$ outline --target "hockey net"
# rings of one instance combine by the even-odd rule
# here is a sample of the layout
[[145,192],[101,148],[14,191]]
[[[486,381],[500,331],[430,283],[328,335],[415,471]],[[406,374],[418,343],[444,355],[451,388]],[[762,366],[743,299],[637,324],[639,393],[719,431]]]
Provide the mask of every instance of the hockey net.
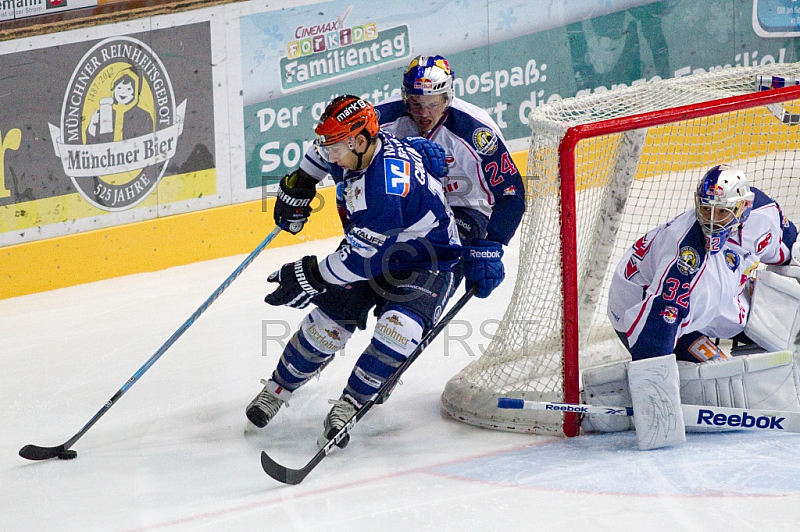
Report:
[[441,399],[442,411],[460,421],[492,429],[573,436],[580,432],[577,415],[533,410],[505,410],[497,408],[498,396],[541,401],[579,402],[580,372],[589,367],[630,359],[606,318],[607,296],[612,274],[623,253],[644,233],[693,207],[693,193],[700,176],[713,165],[730,162],[744,171],[751,183],[776,199],[791,220],[800,221],[800,164],[797,153],[800,130],[800,85],[756,92],[756,76],[800,78],[800,63],[738,68],[655,82],[593,95],[562,100],[539,107],[528,116],[532,130],[526,181],[526,212],[520,230],[519,270],[512,299],[485,352],[448,382]]

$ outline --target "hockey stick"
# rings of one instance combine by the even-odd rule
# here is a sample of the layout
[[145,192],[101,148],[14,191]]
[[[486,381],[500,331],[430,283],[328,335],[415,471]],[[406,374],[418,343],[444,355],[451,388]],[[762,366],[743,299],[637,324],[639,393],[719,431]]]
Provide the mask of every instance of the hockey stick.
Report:
[[[795,433],[800,433],[800,412],[776,411],[710,406],[686,405],[682,406],[686,427],[700,427],[708,429],[737,429],[764,430]],[[498,398],[498,408],[509,409],[528,409],[585,414],[599,414],[625,416],[634,416],[634,410],[629,407],[593,406],[589,405],[538,401],[508,398]]]
[[[211,295],[133,375],[74,436],[62,444],[54,447],[43,447],[30,444],[23,447],[19,452],[20,457],[30,460],[46,460],[60,455],[66,451],[90,429],[139,379],[177,340],[243,271],[270,243],[281,231],[281,228],[276,226],[267,236],[245,259]],[[66,458],[72,458],[76,455],[74,451],[70,451]]]
[[[758,92],[769,90],[773,90],[800,84],[797,79],[780,76],[757,75],[755,82],[755,90]],[[767,109],[780,121],[784,124],[792,126],[800,124],[800,114],[792,113],[785,108],[782,103],[766,104]]]
[[477,291],[477,286],[473,286],[458,300],[450,311],[442,317],[438,323],[421,339],[420,343],[391,377],[384,382],[374,396],[357,410],[340,430],[329,439],[306,465],[298,469],[291,469],[277,463],[265,452],[261,452],[261,461],[264,471],[275,480],[291,485],[299,484],[333,449],[336,444],[343,439],[371,408],[388,394],[400,377],[466,304]]
[[792,126],[800,124],[800,114],[791,113],[780,104],[770,104],[766,106],[771,113],[780,121],[784,124]]

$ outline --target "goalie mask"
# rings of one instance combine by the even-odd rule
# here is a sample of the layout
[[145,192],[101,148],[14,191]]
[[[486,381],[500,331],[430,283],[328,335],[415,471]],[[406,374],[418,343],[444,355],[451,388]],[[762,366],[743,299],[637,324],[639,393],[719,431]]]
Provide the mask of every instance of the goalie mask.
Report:
[[754,196],[748,185],[746,176],[739,170],[731,166],[723,164],[711,168],[700,180],[695,197],[695,214],[705,236],[707,251],[711,254],[718,252],[727,241],[733,231],[738,230],[748,217],[751,210]]

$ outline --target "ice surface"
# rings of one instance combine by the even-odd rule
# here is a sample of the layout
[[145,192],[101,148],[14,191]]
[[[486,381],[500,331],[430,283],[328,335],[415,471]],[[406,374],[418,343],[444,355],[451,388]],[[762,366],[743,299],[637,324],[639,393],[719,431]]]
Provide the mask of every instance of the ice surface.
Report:
[[25,443],[49,446],[63,443],[81,428],[245,258],[239,256],[0,301],[1,370],[0,385],[0,531],[266,530],[305,531],[636,530],[760,531],[796,530],[800,522],[800,435],[767,435],[751,433],[690,434],[684,447],[637,452],[633,433],[585,436],[568,440],[483,430],[442,418],[438,399],[446,381],[479,354],[511,294],[517,258],[514,245],[505,256],[509,277],[489,300],[472,300],[446,338],[441,336],[411,368],[387,404],[375,407],[354,430],[348,448],[330,455],[298,486],[283,486],[264,474],[258,461],[261,449],[292,468],[303,465],[313,454],[330,398],[338,397],[355,359],[368,342],[368,333],[357,333],[343,355],[298,393],[267,429],[246,435],[244,410],[278,360],[279,342],[264,340],[264,331],[273,336],[293,330],[306,311],[269,307],[263,303],[266,275],[285,262],[306,254],[330,252],[337,239],[284,248],[268,248],[94,427],[74,447],[80,455],[73,461],[27,462],[16,455]]

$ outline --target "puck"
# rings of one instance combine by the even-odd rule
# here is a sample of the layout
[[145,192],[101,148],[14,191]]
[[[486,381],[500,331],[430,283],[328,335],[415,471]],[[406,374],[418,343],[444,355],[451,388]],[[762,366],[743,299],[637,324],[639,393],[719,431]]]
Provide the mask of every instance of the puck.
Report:
[[64,460],[68,460],[73,459],[77,457],[77,451],[69,449],[67,450],[61,451],[57,456],[59,459]]

